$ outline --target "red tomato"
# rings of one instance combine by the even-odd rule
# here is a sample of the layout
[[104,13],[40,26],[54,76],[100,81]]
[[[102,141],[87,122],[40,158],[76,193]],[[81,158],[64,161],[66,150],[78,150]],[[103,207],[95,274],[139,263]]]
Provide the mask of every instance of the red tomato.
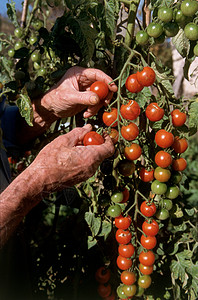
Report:
[[146,249],[150,250],[154,248],[156,246],[157,242],[157,241],[155,236],[146,236],[142,235],[140,241],[142,246]]
[[126,270],[122,272],[121,275],[121,282],[125,284],[126,285],[130,285],[134,284],[136,280],[136,276],[135,273],[127,270]]
[[140,114],[140,108],[139,104],[135,101],[134,100],[130,100],[127,104],[122,104],[120,110],[120,112],[123,117],[124,118],[128,120],[135,120]]
[[122,191],[123,195],[123,199],[121,203],[126,203],[128,201],[130,194],[128,189],[126,188]]
[[148,266],[152,266],[154,264],[155,260],[155,256],[153,252],[152,251],[144,252],[142,251],[139,256],[139,260],[142,265]]
[[146,116],[149,120],[153,122],[158,121],[162,119],[164,115],[164,109],[159,107],[157,103],[153,102],[154,103],[150,103],[147,107],[145,112]]
[[84,136],[83,141],[84,146],[91,145],[100,145],[104,143],[104,139],[101,135],[94,131],[91,131],[89,132]]
[[179,127],[183,125],[185,123],[186,119],[186,114],[182,112],[178,109],[176,109],[171,112],[172,122],[175,127]]
[[115,122],[117,119],[118,111],[117,113],[117,108],[111,108],[113,109],[109,112],[107,111],[106,110],[103,114],[102,118],[105,125],[109,127],[110,126],[115,127],[117,126],[117,122]]
[[130,226],[131,222],[131,217],[128,215],[127,217],[123,217],[121,214],[120,216],[115,218],[115,225],[117,228],[125,230],[126,229]]
[[103,283],[103,284],[108,282],[110,278],[111,274],[109,269],[103,266],[99,268],[98,268],[95,274],[96,281],[100,282],[98,283]]
[[132,265],[132,260],[128,258],[122,257],[120,254],[117,258],[117,264],[118,268],[122,270],[126,270],[130,268]]
[[140,72],[135,73],[137,74],[137,79],[139,83],[143,86],[147,86],[147,87],[152,85],[155,81],[156,75],[155,77],[155,73],[154,71],[151,67],[147,66],[148,67],[144,67],[142,71]]
[[90,90],[91,91],[95,93],[99,96],[100,100],[104,100],[107,96],[109,91],[108,85],[104,82],[100,81],[96,81],[91,85]]
[[116,144],[118,141],[119,137],[119,133],[115,128],[111,128],[111,131],[109,135],[111,138],[114,144]]
[[162,129],[158,131],[157,132],[155,135],[155,140],[158,146],[164,148],[170,147],[173,143],[174,141],[174,137],[172,133],[165,131],[167,130]]
[[169,167],[167,166],[171,165],[172,161],[172,156],[168,153],[162,150],[160,151],[158,151],[155,156],[155,162],[159,167],[164,168]]
[[182,170],[186,169],[187,165],[187,163],[185,159],[181,157],[180,158],[173,160],[172,166],[173,170],[178,171],[184,171]]
[[142,227],[143,232],[148,236],[153,236],[157,235],[157,234],[159,230],[159,226],[157,222],[153,219],[152,218],[151,223],[150,222],[149,224],[147,220],[143,222]]
[[156,207],[154,203],[150,203],[146,201],[142,202],[142,203],[140,207],[140,210],[143,215],[147,217],[149,217],[153,216],[156,212]]
[[137,79],[137,75],[136,74],[132,74],[131,76],[130,74],[126,81],[125,85],[128,91],[132,93],[137,93],[141,91],[144,87],[139,83]]
[[116,241],[120,244],[127,244],[131,241],[132,235],[132,234],[129,230],[117,229],[116,234]]
[[109,284],[99,284],[97,289],[98,293],[102,298],[107,297],[111,294],[111,285]]
[[123,256],[124,257],[129,258],[133,255],[135,250],[134,246],[130,243],[128,244],[120,244],[118,248],[118,251],[119,255]]
[[174,140],[174,142],[172,146],[172,147],[176,153],[181,153],[185,152],[188,147],[188,143],[186,139],[184,138],[179,138],[177,135]]
[[129,140],[127,141],[131,141],[133,140],[138,136],[139,132],[138,126],[134,123],[130,123],[130,124],[126,126],[122,126],[121,129],[121,133],[124,139]]
[[140,174],[139,174],[142,181],[147,182],[149,182],[153,180],[154,178],[154,171],[153,169],[149,171],[144,168],[143,167],[140,171]]
[[134,143],[132,143],[129,147],[125,147],[124,152],[125,157],[129,160],[134,160],[138,159],[141,155],[142,154],[142,150],[141,148],[138,144]]
[[140,270],[142,274],[146,275],[150,275],[153,271],[153,265],[151,266],[145,266],[141,264],[139,264],[139,270]]

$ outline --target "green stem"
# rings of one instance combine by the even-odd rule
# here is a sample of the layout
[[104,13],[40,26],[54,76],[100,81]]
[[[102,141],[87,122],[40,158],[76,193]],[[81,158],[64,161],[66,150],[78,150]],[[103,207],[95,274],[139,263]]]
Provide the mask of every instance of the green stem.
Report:
[[130,2],[128,18],[128,22],[126,34],[125,39],[125,43],[129,46],[131,45],[131,41],[132,41],[134,35],[135,23],[137,11],[140,1],[141,0],[131,0]]
[[35,0],[34,3],[34,5],[29,19],[27,25],[25,29],[25,37],[27,35],[29,28],[31,24],[32,20],[34,16],[34,14],[37,9],[39,4],[39,0]]

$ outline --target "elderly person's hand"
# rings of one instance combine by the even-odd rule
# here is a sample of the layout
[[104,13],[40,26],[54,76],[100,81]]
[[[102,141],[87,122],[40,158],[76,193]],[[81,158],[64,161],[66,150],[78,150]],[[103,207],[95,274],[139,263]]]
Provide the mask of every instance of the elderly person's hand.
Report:
[[58,117],[65,117],[72,116],[81,111],[85,109],[87,110],[84,113],[84,117],[87,118],[96,114],[101,107],[105,104],[109,103],[113,95],[113,93],[117,91],[117,87],[114,82],[109,85],[109,92],[105,100],[100,101],[99,96],[95,93],[90,91],[90,87],[93,82],[98,81],[102,81],[109,84],[113,79],[100,70],[91,68],[71,67],[66,73],[63,77],[43,98],[43,103],[46,108],[53,114]]

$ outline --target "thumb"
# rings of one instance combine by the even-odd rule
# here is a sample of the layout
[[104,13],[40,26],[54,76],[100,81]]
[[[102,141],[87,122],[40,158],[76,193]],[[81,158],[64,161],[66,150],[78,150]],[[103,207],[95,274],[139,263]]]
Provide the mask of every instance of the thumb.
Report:
[[87,133],[92,130],[92,128],[91,124],[88,124],[82,127],[83,128],[78,127],[69,132],[70,133],[65,134],[65,138],[67,139],[67,146],[70,147],[76,146],[78,143],[82,141],[86,133]]
[[75,92],[70,94],[69,97],[73,104],[74,103],[79,104],[87,106],[92,106],[97,105],[100,101],[100,100],[97,94],[93,92],[89,91],[75,91]]

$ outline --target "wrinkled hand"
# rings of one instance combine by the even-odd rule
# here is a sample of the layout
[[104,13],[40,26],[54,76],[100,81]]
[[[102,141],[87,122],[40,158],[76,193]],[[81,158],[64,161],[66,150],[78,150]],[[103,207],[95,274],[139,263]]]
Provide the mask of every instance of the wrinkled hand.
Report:
[[106,158],[114,154],[114,146],[109,135],[104,135],[105,143],[100,145],[82,146],[82,140],[86,133],[90,131],[92,127],[88,124],[82,128],[76,128],[70,132],[57,138],[42,149],[32,164],[36,171],[35,174],[38,174],[39,178],[38,177],[39,182],[43,181],[43,192],[53,192],[86,180],[90,177],[93,176],[101,162]]
[[117,91],[117,87],[114,82],[109,85],[109,92],[105,101],[100,101],[99,97],[95,93],[90,91],[90,87],[93,82],[98,81],[102,81],[108,84],[113,79],[100,70],[91,68],[84,68],[75,66],[69,69],[63,77],[44,97],[45,107],[51,111],[55,116],[61,118],[75,115],[77,113],[87,108],[87,109],[84,113],[84,117],[87,118],[96,114],[101,107],[105,104],[109,103],[113,95],[113,93]]

